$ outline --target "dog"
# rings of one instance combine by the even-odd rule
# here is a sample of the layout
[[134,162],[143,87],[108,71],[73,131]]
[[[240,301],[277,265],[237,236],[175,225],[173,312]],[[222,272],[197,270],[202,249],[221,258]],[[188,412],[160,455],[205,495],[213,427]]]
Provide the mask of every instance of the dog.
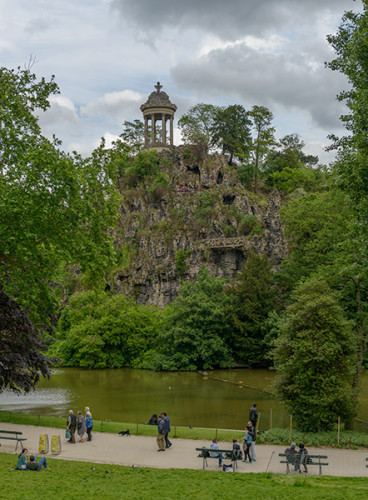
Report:
[[120,431],[118,434],[122,436],[127,435],[125,436],[130,436],[130,430],[128,429],[125,431]]

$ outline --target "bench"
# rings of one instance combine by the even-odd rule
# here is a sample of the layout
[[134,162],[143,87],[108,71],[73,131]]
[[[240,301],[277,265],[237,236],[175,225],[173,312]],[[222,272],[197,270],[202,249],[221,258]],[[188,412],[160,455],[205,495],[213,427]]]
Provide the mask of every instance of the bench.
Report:
[[[301,474],[300,464],[301,466],[300,460],[302,455],[298,453],[292,454],[279,453],[279,456],[285,460],[280,460],[280,463],[286,463],[286,474],[290,473],[289,465],[295,466],[295,470],[298,470]],[[329,456],[321,455],[311,455],[307,454],[306,457],[306,465],[319,466],[319,475],[322,475],[322,466],[330,465],[326,462],[322,462],[321,460],[326,460]]]
[[22,441],[24,441],[28,438],[18,437],[22,435],[22,432],[18,431],[14,431],[0,430],[0,440],[3,439],[12,440],[16,440],[16,444],[15,451],[17,450],[18,444],[22,445]]
[[230,459],[233,465],[234,470],[238,469],[237,468],[237,461],[241,459],[240,458],[236,458],[233,453],[233,450],[231,449],[224,450],[222,449],[215,450],[210,448],[203,447],[201,448],[196,448],[196,451],[200,451],[202,453],[198,456],[203,458],[203,471],[207,465],[208,467],[207,459],[210,458],[219,459],[219,457],[213,457],[209,454],[211,453],[215,453],[217,454],[222,453],[222,458],[225,459],[227,458]]

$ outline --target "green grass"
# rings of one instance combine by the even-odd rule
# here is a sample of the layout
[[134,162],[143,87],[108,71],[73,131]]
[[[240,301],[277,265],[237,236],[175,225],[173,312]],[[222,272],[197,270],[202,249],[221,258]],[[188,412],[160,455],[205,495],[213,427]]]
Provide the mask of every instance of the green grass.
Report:
[[7,470],[11,467],[15,467],[16,455],[0,453],[0,498],[9,500],[22,498],[29,499],[65,499],[69,500],[82,498],[107,500],[112,499],[148,500],[227,499],[237,499],[249,497],[253,500],[276,499],[359,499],[368,498],[368,482],[366,478],[333,478],[328,476],[299,478],[284,475],[270,474],[246,474],[205,471],[138,468],[134,469],[129,467],[52,459],[48,459],[49,471],[35,472]]

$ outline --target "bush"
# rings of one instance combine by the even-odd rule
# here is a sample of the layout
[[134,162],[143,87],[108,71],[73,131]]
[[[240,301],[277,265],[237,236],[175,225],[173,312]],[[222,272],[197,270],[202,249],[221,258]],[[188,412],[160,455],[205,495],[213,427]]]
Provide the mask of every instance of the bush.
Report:
[[[63,314],[59,323],[59,339],[51,348],[51,352],[61,359],[64,366],[71,366],[87,368],[115,368],[139,365],[142,354],[155,345],[155,340],[161,328],[161,319],[162,313],[157,309],[147,306],[138,306],[130,299],[122,295],[116,295],[112,296],[106,293],[82,292],[73,295],[70,299],[70,304]],[[64,321],[69,316],[69,322]]]

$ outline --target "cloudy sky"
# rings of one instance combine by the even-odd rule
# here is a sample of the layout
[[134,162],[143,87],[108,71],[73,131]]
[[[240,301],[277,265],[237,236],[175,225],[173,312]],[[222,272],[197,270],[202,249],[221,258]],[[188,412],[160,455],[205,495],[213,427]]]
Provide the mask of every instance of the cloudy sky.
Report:
[[[343,109],[334,97],[348,85],[344,77],[324,67],[324,62],[334,57],[325,36],[336,31],[344,11],[361,9],[361,2],[352,0],[58,0],[0,0],[0,64],[9,68],[25,66],[31,55],[37,60],[32,69],[39,77],[54,75],[62,93],[52,99],[52,107],[40,118],[45,135],[56,134],[62,141],[65,150],[89,154],[103,136],[109,141],[121,134],[123,121],[141,118],[140,106],[154,89],[153,85],[159,80],[174,103],[178,106],[177,119],[191,106],[199,102],[221,105],[241,104],[248,110],[255,104],[267,106],[274,114],[277,137],[296,132],[300,134],[306,143],[306,152],[319,155],[322,161],[332,161],[331,155],[323,152],[329,133],[342,133],[338,118]],[[179,142],[180,134],[177,130],[175,142]]]

